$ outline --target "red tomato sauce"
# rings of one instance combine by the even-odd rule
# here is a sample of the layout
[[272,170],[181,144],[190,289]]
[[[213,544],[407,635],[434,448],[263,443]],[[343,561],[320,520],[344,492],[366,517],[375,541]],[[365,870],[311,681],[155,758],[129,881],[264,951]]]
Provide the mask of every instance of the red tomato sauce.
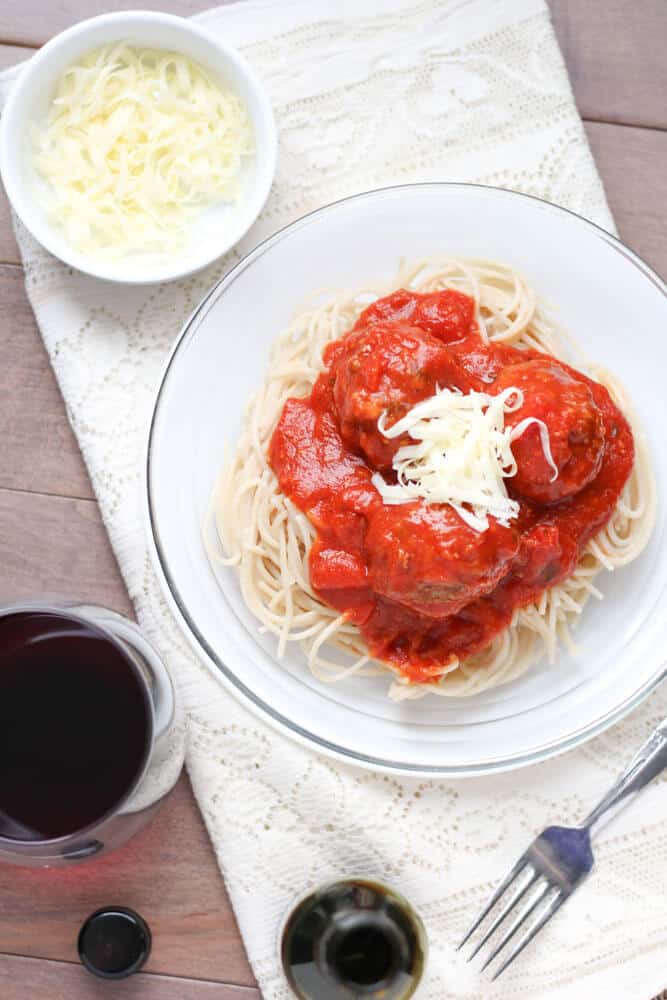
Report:
[[[437,679],[454,655],[462,659],[486,647],[511,621],[514,612],[572,573],[587,542],[607,523],[634,464],[634,445],[630,426],[603,386],[567,365],[537,351],[484,343],[475,324],[473,299],[457,291],[419,293],[401,290],[368,306],[352,329],[325,350],[325,367],[307,398],[287,400],[270,442],[269,460],[283,492],[307,515],[317,534],[309,555],[310,581],[319,598],[358,626],[373,656],[397,667],[415,684]],[[444,387],[497,393],[512,385],[523,390],[522,408],[506,416],[506,426],[532,416],[546,423],[557,478],[544,453],[537,425],[533,424],[511,446],[518,467],[516,476],[505,480],[509,494],[520,503],[520,515],[506,527],[489,518],[489,530],[477,533],[448,505],[417,501],[386,506],[370,480],[377,470],[392,482],[392,457],[405,440],[384,438],[376,426],[382,413],[389,427],[416,404]]]

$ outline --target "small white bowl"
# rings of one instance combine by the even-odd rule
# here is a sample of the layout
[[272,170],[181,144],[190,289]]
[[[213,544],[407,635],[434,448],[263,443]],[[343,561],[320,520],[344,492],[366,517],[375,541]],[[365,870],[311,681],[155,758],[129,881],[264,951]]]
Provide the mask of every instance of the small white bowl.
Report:
[[[23,224],[46,249],[72,267],[101,279],[136,284],[171,281],[201,269],[229,250],[244,236],[259,214],[271,189],[276,163],[276,130],[269,99],[250,67],[237,52],[191,21],[167,14],[139,11],[103,15],[81,22],[49,41],[29,62],[12,89],[2,115],[0,130],[0,171],[8,198]],[[116,41],[128,41],[131,45],[176,51],[203,65],[215,79],[239,95],[248,109],[255,135],[256,152],[241,171],[241,196],[236,204],[219,203],[204,211],[193,224],[192,237],[187,246],[168,261],[137,252],[117,260],[106,260],[82,253],[73,247],[40,205],[35,194],[44,183],[36,175],[30,143],[30,124],[44,121],[57,82],[64,70],[87,52]]]

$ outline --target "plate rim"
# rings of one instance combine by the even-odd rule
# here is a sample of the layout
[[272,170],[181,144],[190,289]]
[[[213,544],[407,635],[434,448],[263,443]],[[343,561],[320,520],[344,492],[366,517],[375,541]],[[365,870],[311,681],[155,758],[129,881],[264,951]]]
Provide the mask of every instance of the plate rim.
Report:
[[403,191],[452,189],[479,190],[510,199],[519,198],[538,203],[543,209],[568,218],[575,224],[582,224],[624,257],[667,298],[667,283],[644,259],[613,234],[574,211],[536,196],[490,185],[463,182],[427,181],[375,188],[338,199],[302,215],[259,242],[208,290],[184,323],[169,352],[159,378],[146,439],[142,491],[151,561],[165,599],[189,645],[211,673],[252,713],[300,745],[347,764],[386,774],[451,778],[480,776],[509,771],[560,755],[600,734],[637,707],[667,676],[667,663],[661,664],[651,676],[620,704],[602,716],[557,739],[509,755],[487,757],[473,764],[443,765],[401,763],[340,747],[281,714],[246,685],[237,673],[222,660],[203,635],[190,615],[170,570],[161,542],[151,488],[154,445],[158,420],[167,380],[178,353],[196,333],[196,324],[224,291],[257,259],[292,232],[316,218],[353,202]]

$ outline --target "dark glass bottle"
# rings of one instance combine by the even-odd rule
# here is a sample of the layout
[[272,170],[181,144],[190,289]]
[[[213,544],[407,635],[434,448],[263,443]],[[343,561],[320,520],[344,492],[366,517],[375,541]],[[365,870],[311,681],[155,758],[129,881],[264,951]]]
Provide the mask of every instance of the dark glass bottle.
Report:
[[421,980],[427,947],[425,930],[419,917],[406,900],[389,887],[378,882],[359,878],[328,883],[314,890],[301,900],[288,918],[282,934],[281,955],[284,970],[291,987],[300,1000],[348,1000],[380,998],[384,1000],[408,1000]]

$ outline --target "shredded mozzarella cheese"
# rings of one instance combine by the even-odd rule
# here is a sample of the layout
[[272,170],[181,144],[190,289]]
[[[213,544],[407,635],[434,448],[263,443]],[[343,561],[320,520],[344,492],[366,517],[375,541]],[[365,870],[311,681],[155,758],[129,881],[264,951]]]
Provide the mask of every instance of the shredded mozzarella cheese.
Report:
[[407,433],[416,443],[402,446],[394,456],[393,467],[397,475],[398,484],[388,484],[378,472],[371,479],[386,504],[400,504],[421,498],[433,503],[449,503],[469,526],[481,533],[489,528],[489,515],[505,526],[519,514],[519,503],[508,496],[504,480],[517,474],[517,466],[510,445],[534,423],[539,427],[541,443],[545,457],[552,469],[551,482],[558,477],[558,469],[553,460],[547,425],[537,418],[528,417],[512,428],[504,428],[505,414],[518,410],[524,403],[523,392],[515,387],[509,387],[497,396],[477,391],[464,394],[455,390],[441,389],[433,396],[417,404],[401,419],[387,429],[385,413],[378,420],[378,429],[389,440]]
[[242,162],[254,153],[254,139],[248,112],[238,95],[220,88],[197,63],[174,52],[134,48],[124,43],[99,48],[68,68],[57,85],[45,128],[33,129],[36,171],[49,183],[44,203],[52,219],[62,226],[70,243],[83,252],[116,256],[135,251],[172,252],[185,246],[192,217],[214,202],[237,200]]

